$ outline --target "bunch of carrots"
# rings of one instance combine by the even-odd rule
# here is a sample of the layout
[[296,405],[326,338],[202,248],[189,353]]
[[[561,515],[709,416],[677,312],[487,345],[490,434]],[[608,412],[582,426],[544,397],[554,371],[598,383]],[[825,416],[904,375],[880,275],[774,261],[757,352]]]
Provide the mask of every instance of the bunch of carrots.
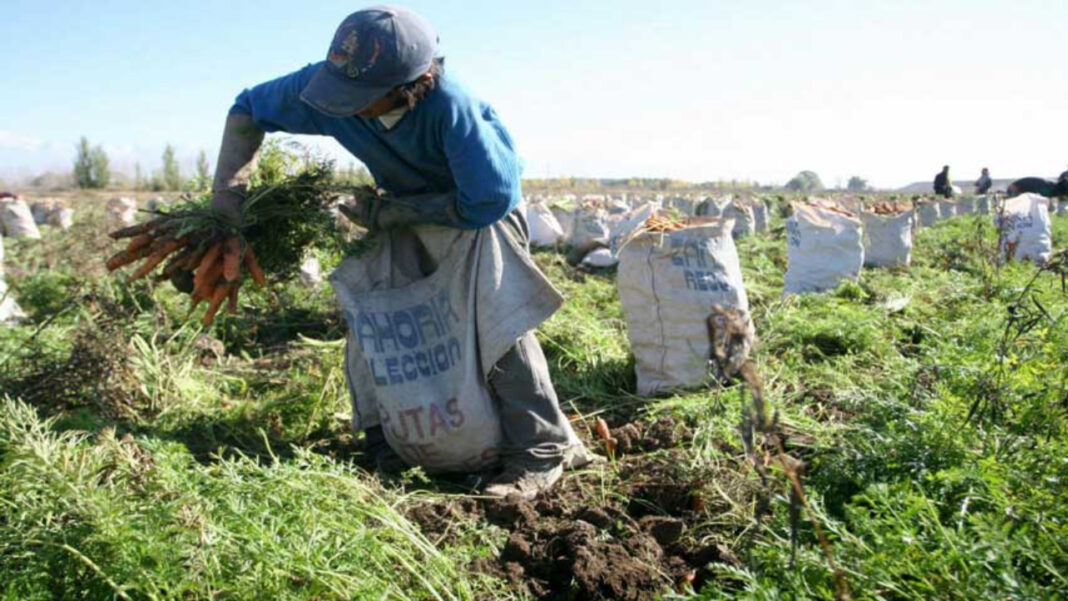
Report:
[[[242,272],[244,268],[251,279],[260,287],[266,284],[265,276],[250,245],[239,235],[229,235],[220,230],[202,230],[198,232],[184,232],[182,215],[161,215],[149,221],[112,232],[108,235],[116,240],[129,239],[127,246],[107,260],[107,268],[111,271],[143,259],[142,264],[131,274],[131,281],[147,276],[166,260],[168,261],[156,277],[157,281],[172,279],[180,290],[191,293],[191,312],[202,302],[208,302],[208,307],[203,319],[204,326],[211,326],[224,301],[228,301],[228,309],[231,314],[237,311],[238,292],[244,281]],[[193,281],[187,282],[190,273]]]

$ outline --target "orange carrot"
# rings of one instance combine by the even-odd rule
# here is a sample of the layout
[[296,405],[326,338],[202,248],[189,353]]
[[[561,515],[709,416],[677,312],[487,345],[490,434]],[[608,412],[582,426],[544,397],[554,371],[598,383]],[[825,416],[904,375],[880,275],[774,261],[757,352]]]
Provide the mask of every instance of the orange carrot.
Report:
[[203,322],[204,326],[211,326],[218,311],[224,299],[228,297],[231,286],[225,283],[221,283],[214,291],[211,301],[205,314]]
[[215,262],[201,278],[199,282],[195,281],[194,286],[194,295],[198,292],[209,288],[214,289],[222,272],[222,266],[221,262]]
[[106,264],[108,271],[113,271],[137,260],[137,257],[132,256],[124,250],[123,250],[111,256],[107,261]]
[[606,422],[602,418],[598,418],[595,423],[595,431],[598,436],[601,440],[607,441],[611,439],[611,434],[608,426]]
[[167,240],[162,246],[150,254],[146,260],[134,273],[131,277],[131,281],[139,279],[143,277],[149,273],[170,254],[179,249],[188,242],[185,240]]
[[232,237],[227,239],[224,243],[222,252],[223,256],[223,275],[227,282],[233,282],[237,280],[240,274],[241,256],[240,240],[236,237]]
[[127,245],[126,250],[129,253],[133,253],[141,248],[146,246],[153,242],[155,239],[153,235],[149,233],[145,233],[132,237]]
[[170,277],[175,273],[180,270],[194,252],[192,248],[187,247],[173,257],[169,261],[162,271],[158,279],[166,279]]
[[111,238],[116,239],[128,238],[146,233],[155,229],[165,221],[163,218],[157,218],[143,223],[130,226],[113,231],[108,234]]
[[200,279],[217,260],[221,251],[222,245],[221,241],[210,246],[196,269],[195,277]]
[[266,279],[264,273],[257,260],[251,246],[247,246],[244,258],[250,276],[257,285],[262,287],[266,285]]

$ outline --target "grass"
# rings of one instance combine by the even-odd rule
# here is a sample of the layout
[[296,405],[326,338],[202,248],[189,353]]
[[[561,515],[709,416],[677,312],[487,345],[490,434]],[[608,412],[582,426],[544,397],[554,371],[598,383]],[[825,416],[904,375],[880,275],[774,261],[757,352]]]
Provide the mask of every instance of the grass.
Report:
[[[243,301],[243,311],[208,332],[186,322],[182,300],[167,286],[129,285],[101,269],[109,249],[102,214],[94,205],[67,235],[45,228],[43,241],[6,241],[8,283],[30,317],[26,324],[0,331],[0,591],[5,599],[94,599],[453,599],[520,598],[522,593],[471,567],[498,555],[508,532],[460,517],[447,541],[429,538],[407,517],[410,507],[447,494],[448,486],[410,476],[386,481],[360,469],[342,367],[342,329],[329,291],[284,281]],[[780,217],[769,234],[740,241],[739,251],[760,342],[754,356],[793,453],[806,462],[805,489],[856,599],[1056,599],[1068,595],[1068,513],[1063,490],[1068,478],[1068,302],[1057,276],[1042,274],[1027,291],[1045,310],[1029,328],[1004,332],[1035,269],[1027,264],[990,268],[986,253],[995,233],[970,216],[919,231],[910,270],[865,270],[859,283],[825,294],[783,299],[779,296],[786,262]],[[827,599],[835,595],[830,570],[806,519],[793,548],[786,480],[775,479],[768,514],[755,521],[752,490],[757,478],[740,459],[741,392],[735,386],[646,400],[633,394],[635,376],[612,272],[576,273],[557,252],[541,251],[534,258],[569,300],[539,331],[561,400],[587,420],[598,414],[615,423],[672,416],[694,424],[694,435],[678,451],[679,478],[702,477],[709,502],[699,534],[730,549],[739,562],[713,564],[715,583],[683,595],[701,599]],[[571,476],[604,497],[624,496],[627,484],[610,464],[601,474]],[[1054,218],[1054,248],[1068,244],[1068,219]],[[324,272],[339,258],[323,250]]]

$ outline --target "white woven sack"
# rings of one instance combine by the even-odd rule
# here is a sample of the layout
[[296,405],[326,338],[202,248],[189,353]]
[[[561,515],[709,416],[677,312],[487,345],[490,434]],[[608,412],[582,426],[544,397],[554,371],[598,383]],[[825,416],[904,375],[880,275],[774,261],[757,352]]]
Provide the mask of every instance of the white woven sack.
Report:
[[2,203],[2,213],[1,217],[4,235],[14,238],[40,239],[41,236],[30,208],[23,200],[7,200]]
[[48,217],[48,223],[54,227],[57,227],[64,231],[69,230],[73,224],[74,210],[66,207],[58,207],[52,211]]
[[618,258],[607,248],[602,247],[594,250],[587,254],[582,260],[582,264],[590,267],[605,268],[615,266],[618,262]]
[[960,199],[957,205],[957,215],[968,215],[975,214],[976,210],[976,198],[969,196]]
[[48,223],[48,217],[56,209],[55,201],[51,199],[43,199],[33,203],[31,206],[31,212],[37,225],[43,225]]
[[954,217],[957,215],[957,205],[954,201],[944,200],[938,203],[940,217],[943,219]]
[[721,216],[726,219],[734,219],[734,226],[732,232],[732,236],[737,239],[749,236],[755,233],[755,219],[751,205],[739,199],[732,202],[722,211]]
[[591,247],[597,244],[608,244],[609,233],[607,214],[603,210],[590,207],[583,207],[577,211],[570,241],[571,247],[582,248]]
[[550,209],[553,215],[559,224],[564,236],[564,241],[570,240],[575,222],[575,209],[562,205],[551,205]]
[[930,202],[919,202],[916,206],[918,222],[922,227],[931,227],[941,219],[938,205]]
[[1015,245],[1013,258],[1030,260],[1042,265],[1048,261],[1052,252],[1051,223],[1048,208],[1048,199],[1038,194],[1026,193],[1004,201],[1004,224],[1000,215],[994,217],[995,226],[1003,233],[1004,243]]
[[129,198],[121,197],[110,200],[107,205],[107,211],[112,221],[122,225],[132,225],[136,223],[137,217],[136,201]]
[[754,200],[750,206],[754,220],[754,233],[763,233],[767,231],[768,227],[768,214],[767,207],[762,200]]
[[660,212],[660,204],[650,201],[626,214],[611,228],[609,239],[609,249],[613,257],[617,257],[621,249],[640,231],[647,220]]
[[536,247],[553,246],[561,242],[564,238],[564,231],[551,210],[542,203],[532,203],[527,205],[526,215],[530,236],[530,244]]
[[862,223],[857,219],[831,210],[809,205],[795,204],[792,215],[787,219],[788,268],[784,281],[784,295],[823,291],[836,288],[842,280],[857,280],[864,261],[864,247],[862,241]]
[[898,215],[880,215],[866,212],[861,214],[863,226],[864,256],[864,264],[875,267],[890,267],[909,266],[911,259],[911,252],[913,244],[912,233],[914,213],[911,209]]
[[747,324],[748,337],[745,355],[752,342],[752,325],[737,252],[730,232],[733,226],[730,220],[718,220],[666,234],[646,233],[635,238],[621,250],[617,282],[632,350],[636,360],[637,392],[642,395],[651,395],[676,388],[700,385],[709,379],[712,348],[708,321],[717,309],[733,309],[740,312]]

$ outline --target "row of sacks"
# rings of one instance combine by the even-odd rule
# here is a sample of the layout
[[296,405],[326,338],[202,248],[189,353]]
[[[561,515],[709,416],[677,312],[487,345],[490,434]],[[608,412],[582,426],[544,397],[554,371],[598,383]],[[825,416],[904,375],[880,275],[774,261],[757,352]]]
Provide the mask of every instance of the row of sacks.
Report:
[[916,201],[917,225],[929,227],[941,220],[958,216],[978,214],[986,215],[994,212],[998,201],[996,196],[988,195],[974,197],[965,197],[957,199],[925,200]]
[[6,237],[19,238],[40,239],[41,235],[38,225],[49,225],[66,231],[73,225],[74,211],[51,200],[37,201],[30,205],[20,198],[7,198],[0,201],[0,230]]
[[[912,209],[879,212],[863,211],[858,215],[841,209],[811,204],[795,204],[786,224],[788,255],[788,267],[784,281],[784,294],[826,291],[835,288],[844,280],[856,281],[863,265],[877,267],[902,267],[910,265],[915,215]],[[1051,224],[1048,199],[1034,194],[1024,194],[1001,202],[995,209],[994,221],[1009,259],[1027,260],[1043,265],[1052,255]]]
[[529,225],[531,244],[536,247],[563,245],[570,246],[575,254],[574,262],[581,261],[589,266],[604,267],[615,265],[618,260],[616,249],[618,240],[625,237],[636,228],[636,224],[657,213],[687,217],[695,215],[731,219],[733,223],[732,235],[736,238],[766,231],[768,226],[768,207],[761,201],[751,201],[731,198],[695,200],[678,197],[661,200],[647,200],[634,205],[615,199],[599,202],[588,200],[577,206],[562,200],[549,201],[535,200],[524,203],[524,211]]

